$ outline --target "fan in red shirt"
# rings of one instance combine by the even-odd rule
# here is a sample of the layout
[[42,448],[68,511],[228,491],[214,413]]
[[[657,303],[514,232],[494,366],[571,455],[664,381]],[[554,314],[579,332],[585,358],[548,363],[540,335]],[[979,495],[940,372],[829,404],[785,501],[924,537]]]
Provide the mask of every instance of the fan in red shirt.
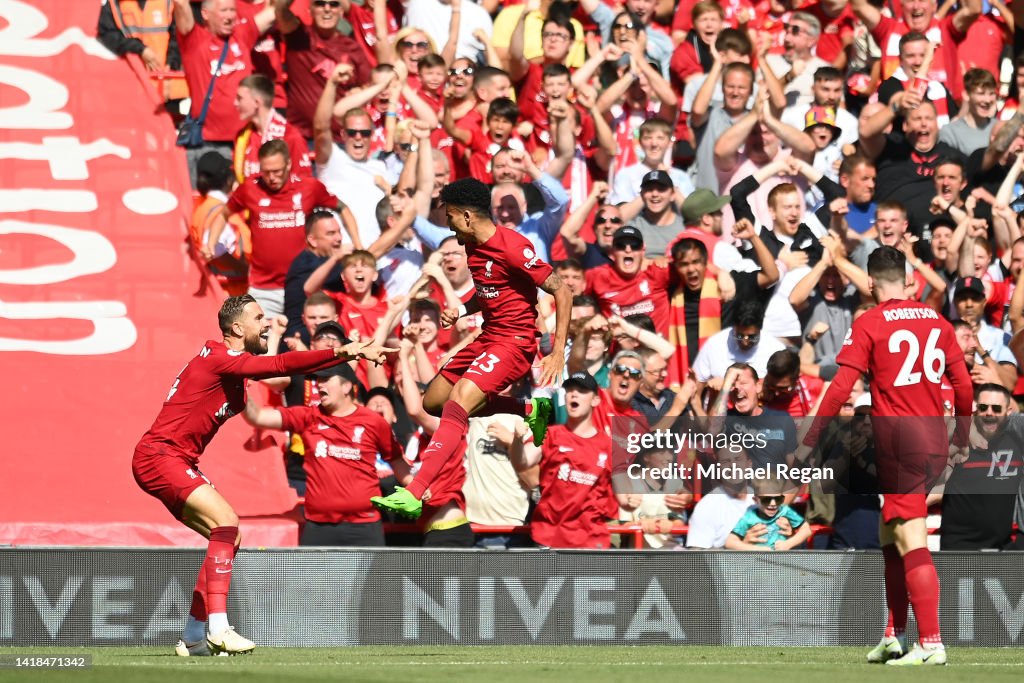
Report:
[[799,358],[795,352],[785,349],[773,353],[768,360],[766,373],[762,381],[761,394],[762,403],[764,407],[788,413],[791,417],[800,418],[810,415],[824,388],[824,381],[819,378],[801,374]]
[[[364,250],[356,250],[342,258],[342,278],[345,288],[344,292],[327,292],[338,304],[338,320],[346,330],[358,332],[361,339],[370,339],[374,337],[382,319],[388,314],[388,303],[385,297],[376,296],[373,292],[373,286],[377,279],[376,259],[372,253]],[[367,368],[361,363],[356,374],[364,384],[368,385]]]
[[188,623],[175,651],[180,656],[208,655],[212,653],[238,654],[253,651],[254,643],[236,633],[228,624],[226,610],[233,560],[241,539],[238,530],[238,515],[198,468],[198,459],[223,423],[246,408],[246,381],[320,370],[344,360],[363,358],[381,363],[388,349],[366,342],[317,351],[296,352],[262,358],[267,353],[270,322],[252,295],[227,298],[218,315],[223,341],[210,340],[177,376],[156,419],[136,447],[131,468],[139,488],[160,500],[179,521],[209,539],[206,557],[197,577]]
[[445,206],[448,225],[466,248],[468,264],[476,289],[476,297],[458,310],[445,309],[441,317],[442,326],[452,326],[462,315],[479,310],[484,318],[481,335],[451,358],[431,382],[423,397],[424,409],[440,418],[440,423],[422,457],[422,466],[407,490],[400,487],[390,497],[373,499],[376,506],[415,518],[421,514],[424,494],[456,453],[467,432],[469,415],[508,413],[524,417],[533,430],[535,443],[541,445],[552,410],[550,399],[534,398],[528,403],[511,397],[498,396],[502,390],[529,372],[537,352],[537,287],[555,296],[556,320],[551,353],[540,361],[542,385],[551,385],[561,376],[573,296],[550,267],[536,255],[529,240],[512,230],[496,226],[491,217],[491,192],[487,185],[474,178],[456,180],[443,188],[440,197]]
[[[223,210],[225,220],[229,220],[232,214],[246,212],[252,242],[249,279],[250,291],[260,302],[269,316],[283,315],[285,279],[292,261],[306,247],[305,230],[306,217],[317,207],[342,210],[343,205],[338,198],[328,192],[321,182],[312,178],[300,178],[291,174],[292,165],[287,144],[282,140],[272,140],[259,147],[260,175],[249,179],[234,190]],[[211,230],[204,255],[213,253],[220,231]]]
[[636,314],[644,314],[651,317],[659,334],[667,338],[668,334],[670,270],[666,267],[653,264],[643,267],[645,252],[642,233],[633,226],[625,226],[616,230],[613,236],[611,253],[612,263],[588,270],[586,274],[586,293],[597,297],[603,315],[625,317]]
[[214,86],[209,108],[203,127],[203,140],[209,143],[230,143],[243,124],[233,104],[240,81],[253,71],[251,51],[259,40],[260,35],[268,30],[274,21],[274,8],[267,8],[254,15],[252,20],[240,20],[236,0],[211,0],[203,3],[202,16],[205,26],[197,24],[188,0],[174,0],[174,19],[187,84],[192,95],[190,114],[194,120],[199,118],[211,79],[227,41],[228,49]]
[[380,415],[355,403],[358,383],[354,372],[348,364],[342,363],[316,372],[320,405],[261,409],[250,400],[246,407],[245,419],[252,425],[267,429],[287,430],[301,437],[305,451],[304,466],[307,476],[304,511],[306,521],[300,543],[305,546],[384,546],[385,542],[380,514],[369,502],[369,498],[381,492],[376,466],[378,454],[391,464],[399,481],[409,479],[409,469],[402,456],[403,452],[389,424]]
[[[971,379],[951,325],[930,307],[907,299],[906,256],[894,247],[881,246],[868,258],[868,273],[878,306],[856,319],[836,360],[840,368],[824,398],[816,420],[803,443],[813,445],[828,418],[837,414],[860,375],[871,373],[872,417],[879,487],[884,492],[880,536],[885,564],[885,581],[889,620],[882,642],[868,655],[869,662],[898,662],[902,665],[946,663],[938,621],[939,583],[927,544],[925,497],[928,489],[943,469],[951,450],[944,421],[942,382],[945,376],[953,387],[957,427],[952,439],[955,450],[966,446],[973,401]],[[905,632],[909,599],[917,619],[922,647],[907,652]]]
[[530,526],[532,540],[540,546],[559,548],[610,548],[610,535],[605,521],[614,501],[611,483],[612,465],[612,441],[595,423],[594,417],[600,403],[597,383],[592,376],[583,371],[572,374],[563,384],[568,418],[566,424],[551,426],[542,447],[524,443],[522,439],[529,438],[529,429],[517,435],[509,450],[509,458],[516,470],[520,472],[540,464],[541,498],[532,516]]
[[262,145],[273,139],[282,139],[287,144],[295,175],[302,177],[312,177],[312,163],[306,141],[298,130],[287,122],[283,116],[273,109],[274,86],[270,79],[261,74],[252,74],[241,81],[236,97],[235,106],[245,124],[236,137],[233,162],[236,177],[240,183],[260,172],[258,152]]
[[324,87],[339,63],[347,63],[353,66],[352,78],[345,84],[348,88],[361,86],[369,82],[371,67],[377,63],[371,52],[364,52],[362,45],[353,38],[338,32],[337,27],[342,11],[341,0],[313,0],[310,7],[311,26],[306,24],[290,9],[291,2],[281,0],[276,3],[277,27],[282,35],[286,50],[284,63],[288,73],[286,88],[288,98],[287,119],[307,141],[313,138],[313,116]]

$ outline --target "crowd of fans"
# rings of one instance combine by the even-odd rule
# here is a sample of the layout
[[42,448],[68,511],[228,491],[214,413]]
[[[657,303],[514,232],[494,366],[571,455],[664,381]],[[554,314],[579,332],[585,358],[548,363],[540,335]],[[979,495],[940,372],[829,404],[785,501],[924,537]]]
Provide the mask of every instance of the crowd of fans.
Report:
[[[873,305],[866,270],[867,255],[884,244],[906,254],[910,294],[953,322],[977,389],[976,442],[970,458],[991,458],[992,496],[955,495],[960,467],[946,481],[944,548],[1006,548],[1024,507],[1017,499],[1024,446],[1017,437],[1016,397],[1024,395],[1024,287],[1018,287],[1024,268],[1024,111],[1018,111],[1024,56],[1013,53],[1014,14],[1001,0],[879,2],[872,0],[612,0],[497,2],[493,0],[275,0],[106,0],[99,17],[98,38],[118,55],[138,54],[172,109],[180,103],[179,70],[191,95],[188,121],[202,125],[202,142],[185,150],[198,199],[190,227],[193,248],[230,292],[251,292],[274,322],[271,352],[337,346],[346,338],[388,340],[401,349],[390,365],[355,364],[350,372],[267,381],[283,405],[363,406],[381,415],[397,437],[364,473],[389,491],[436,426],[419,393],[444,361],[474,338],[481,320],[469,315],[445,330],[440,315],[475,295],[464,249],[447,228],[439,189],[469,175],[491,184],[494,223],[525,235],[574,295],[567,377],[555,394],[561,447],[569,450],[581,423],[609,432],[612,418],[632,419],[643,430],[680,414],[769,420],[773,440],[762,451],[718,453],[718,462],[783,463],[796,449],[796,418],[812,415],[854,319]],[[704,490],[666,490],[657,479],[612,487],[611,461],[561,462],[532,445],[517,417],[473,418],[465,454],[465,516],[476,524],[516,526],[532,522],[537,544],[608,547],[607,520],[642,524],[647,547],[791,548],[808,540],[810,522],[832,526],[831,547],[877,547],[878,496],[806,492],[802,517],[780,483],[705,482]],[[312,445],[292,433],[285,453],[291,485],[305,493]],[[871,413],[867,377],[843,410],[850,422]],[[554,316],[549,299],[537,311],[542,353]],[[548,389],[532,386],[533,374],[511,389],[521,395]],[[490,535],[481,544],[516,543],[515,536]],[[662,462],[667,453],[645,452],[644,461]],[[309,517],[316,530],[337,520]],[[854,451],[870,452],[867,435]],[[688,535],[671,532],[688,521]]]

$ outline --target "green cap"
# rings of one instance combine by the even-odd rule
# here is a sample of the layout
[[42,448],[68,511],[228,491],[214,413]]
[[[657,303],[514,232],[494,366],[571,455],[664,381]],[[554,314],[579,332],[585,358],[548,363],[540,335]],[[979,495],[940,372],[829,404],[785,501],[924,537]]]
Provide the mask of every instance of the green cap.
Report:
[[720,196],[705,188],[699,188],[686,197],[682,207],[682,216],[686,225],[696,225],[704,215],[718,211],[731,201],[731,197],[727,194]]

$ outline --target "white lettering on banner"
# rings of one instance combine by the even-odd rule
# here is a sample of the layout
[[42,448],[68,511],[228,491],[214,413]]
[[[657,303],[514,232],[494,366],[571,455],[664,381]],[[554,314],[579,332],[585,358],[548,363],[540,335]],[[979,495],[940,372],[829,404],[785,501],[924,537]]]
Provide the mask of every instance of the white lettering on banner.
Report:
[[68,213],[87,213],[95,211],[98,207],[96,195],[92,192],[84,190],[67,190],[28,188],[20,188],[12,190],[0,190],[0,212],[9,213],[35,211],[48,211]]
[[957,612],[958,616],[959,638],[962,641],[969,642],[973,641],[975,637],[974,630],[974,582],[973,578],[965,577],[961,577],[958,583],[959,602]]
[[1024,594],[1017,600],[1017,605],[1013,606],[1004,589],[999,579],[993,578],[987,578],[982,581],[985,589],[1011,640],[1016,642],[1024,626]]
[[111,623],[110,617],[130,615],[134,612],[134,602],[130,600],[119,600],[111,597],[111,593],[134,590],[135,581],[133,577],[115,577],[99,576],[92,579],[92,638],[96,640],[114,640],[131,639],[133,630],[131,624]]
[[478,607],[479,611],[478,636],[480,640],[493,640],[495,635],[494,629],[495,593],[495,577],[481,576],[479,580],[478,595]]
[[60,111],[67,105],[69,97],[68,89],[60,82],[48,76],[33,70],[4,65],[0,65],[0,85],[8,85],[18,89],[28,95],[29,101],[23,104],[11,107],[0,107],[0,128],[42,130],[71,128],[74,120],[70,114]]
[[598,615],[615,615],[615,602],[611,600],[595,600],[591,598],[591,592],[601,592],[614,591],[616,586],[615,578],[610,576],[591,576],[589,577],[574,577],[573,582],[574,599],[573,604],[573,637],[577,640],[613,640],[615,636],[615,628],[613,624],[593,624],[591,618]]
[[46,161],[50,167],[50,173],[54,180],[84,180],[89,178],[87,162],[105,156],[114,156],[126,160],[131,158],[130,148],[115,144],[105,138],[83,145],[77,136],[49,136],[42,138],[41,144],[23,142],[7,143],[0,143],[0,159],[16,159],[28,161]]
[[443,581],[443,604],[438,603],[407,576],[402,576],[403,594],[403,639],[416,640],[420,638],[420,626],[419,613],[423,612],[439,625],[456,641],[460,640],[459,630],[460,618],[460,580],[456,577],[446,577]]
[[50,637],[55,639],[60,630],[63,623],[67,616],[76,597],[84,582],[84,577],[78,576],[71,576],[65,579],[61,592],[55,603],[51,604],[46,592],[39,578],[35,576],[25,576],[23,580],[24,585],[37,612],[43,625]]
[[14,634],[13,593],[13,577],[9,576],[0,576],[0,640],[6,639],[7,640],[13,639]]
[[59,54],[72,45],[78,45],[83,51],[92,56],[112,61],[118,58],[101,45],[95,38],[88,36],[78,27],[70,27],[54,38],[41,38],[35,37],[48,27],[47,17],[43,12],[20,0],[0,0],[0,17],[6,19],[8,25],[0,31],[0,55],[32,57],[49,57]]
[[188,602],[180,583],[176,577],[172,577],[165,588],[148,621],[142,637],[147,640],[155,640],[159,638],[165,633],[177,633],[186,615]]
[[[644,633],[664,633],[671,640],[686,640],[686,634],[676,618],[670,602],[657,577],[653,577],[639,603],[636,612],[623,637],[624,640],[639,640]],[[652,619],[651,614],[657,610],[659,618]]]
[[0,337],[0,351],[27,351],[60,355],[97,355],[114,353],[129,349],[137,339],[137,331],[133,322],[127,318],[127,310],[124,304],[118,301],[5,303],[0,300],[0,318],[24,320],[82,319],[91,321],[95,328],[91,336],[70,340],[38,340]]
[[538,597],[536,605],[532,603],[519,577],[502,577],[502,581],[532,639],[536,640],[545,624],[566,579],[563,575],[548,578],[541,593]]

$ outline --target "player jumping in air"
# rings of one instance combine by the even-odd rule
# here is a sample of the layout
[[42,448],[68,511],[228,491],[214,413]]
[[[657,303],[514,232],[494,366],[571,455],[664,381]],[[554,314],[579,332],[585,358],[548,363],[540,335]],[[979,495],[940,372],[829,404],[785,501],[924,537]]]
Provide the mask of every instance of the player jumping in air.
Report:
[[[955,448],[966,447],[972,403],[971,379],[950,323],[928,306],[908,299],[905,255],[893,247],[882,246],[870,255],[868,269],[872,291],[879,305],[856,320],[837,359],[840,369],[825,396],[817,416],[834,417],[847,399],[856,380],[864,373],[871,375],[872,416],[879,487],[883,493],[881,536],[888,620],[883,639],[867,656],[868,662],[895,665],[945,665],[946,655],[941,639],[938,616],[939,582],[927,543],[925,498],[929,485],[941,472],[951,451],[943,419],[944,411],[940,387],[945,376],[953,387],[957,427],[952,439]],[[905,633],[910,600],[920,631],[920,646],[908,651]],[[824,422],[817,419],[805,440],[806,447],[814,444]]]
[[[399,487],[390,496],[371,499],[379,507],[414,519],[421,516],[424,494],[447,466],[462,465],[455,457],[464,442],[470,414],[478,416],[505,413],[523,416],[533,433],[534,445],[542,444],[553,406],[548,398],[534,398],[527,402],[498,394],[529,371],[537,352],[537,287],[555,296],[556,322],[551,352],[541,360],[541,385],[550,385],[560,380],[565,362],[564,354],[573,297],[549,265],[538,257],[528,239],[512,230],[495,226],[490,216],[491,194],[487,185],[471,177],[452,182],[442,189],[440,199],[445,204],[448,225],[466,248],[468,265],[477,291],[473,299],[459,309],[442,311],[441,324],[450,327],[462,316],[478,311],[483,315],[482,332],[478,338],[452,357],[432,380],[423,397],[424,409],[442,419],[423,455],[421,467],[407,489]],[[430,501],[433,506],[443,501],[443,492],[431,491]]]
[[208,340],[200,352],[178,374],[154,423],[137,445],[132,462],[133,474],[141,489],[160,500],[177,519],[209,540],[206,556],[197,578],[189,617],[182,637],[175,649],[179,656],[250,653],[255,643],[235,632],[228,623],[226,611],[233,561],[241,540],[236,512],[197,467],[200,456],[225,421],[246,409],[246,380],[285,376],[318,370],[359,357],[380,364],[391,350],[372,343],[351,343],[331,349],[289,353],[265,358],[270,322],[255,299],[248,294],[226,299],[218,315],[223,341]]

